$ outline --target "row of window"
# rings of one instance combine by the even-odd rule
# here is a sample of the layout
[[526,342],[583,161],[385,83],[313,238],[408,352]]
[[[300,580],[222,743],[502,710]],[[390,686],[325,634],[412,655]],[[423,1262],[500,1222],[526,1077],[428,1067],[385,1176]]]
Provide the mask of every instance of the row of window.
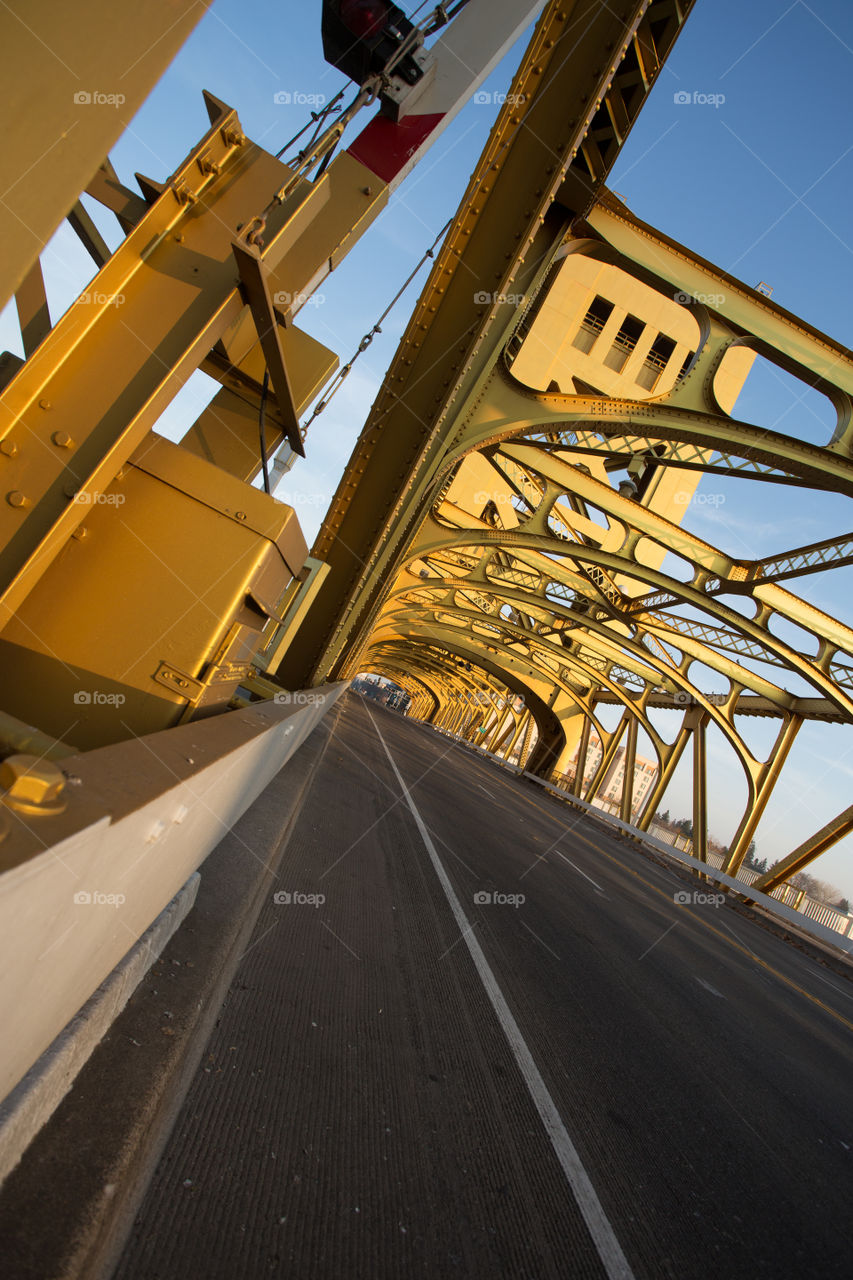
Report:
[[[603,365],[617,373],[621,372],[641,338],[647,326],[641,319],[629,313],[624,318],[609,349],[603,357]],[[614,303],[598,295],[593,300],[573,340],[573,347],[587,354],[592,351],[614,310]],[[650,391],[654,389],[675,350],[676,342],[662,333],[658,333],[651,346],[636,377],[637,384]],[[684,373],[694,354],[690,351],[678,376]]]

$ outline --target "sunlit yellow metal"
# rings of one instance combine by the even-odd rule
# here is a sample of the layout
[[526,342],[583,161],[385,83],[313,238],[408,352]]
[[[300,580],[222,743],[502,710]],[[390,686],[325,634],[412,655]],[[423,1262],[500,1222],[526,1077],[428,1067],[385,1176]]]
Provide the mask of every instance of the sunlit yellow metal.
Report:
[[801,870],[827,849],[853,830],[853,805],[846,808],[771,870],[758,878],[753,887],[765,893],[770,893],[781,884]]
[[90,179],[206,10],[200,0],[134,0],[134,4],[118,5],[111,0],[86,0],[86,4],[58,5],[52,0],[27,0],[26,5],[0,5],[0,42],[4,61],[3,86],[7,125],[0,163],[0,245],[0,304],[12,296]]
[[226,707],[249,669],[263,632],[287,583],[301,572],[308,551],[293,510],[160,437],[153,436],[132,455],[121,474],[97,500],[82,507],[86,517],[62,554],[41,576],[0,635],[0,695],[5,710],[21,719],[35,719],[42,730],[57,738],[69,737],[83,749],[127,738],[130,726],[137,735],[169,727],[189,715]]
[[572,219],[587,212],[692,8],[692,0],[662,0],[651,6],[637,0],[577,0],[572,4],[551,0],[543,14],[442,248],[314,546],[313,554],[330,565],[329,578],[279,673],[294,688],[347,669],[352,648],[369,629],[410,534],[430,504],[438,469],[481,384],[518,325],[517,297],[530,298],[539,289]]
[[[601,742],[602,758],[583,795],[593,801],[621,747],[628,760],[620,813],[632,813],[633,762],[640,728],[652,744],[658,772],[637,822],[647,829],[689,741],[693,743],[695,852],[704,859],[708,840],[706,730],[713,723],[731,746],[747,780],[747,804],[729,850],[725,870],[737,874],[801,725],[809,718],[853,723],[853,631],[773,581],[849,562],[850,538],[842,537],[761,561],[737,560],[679,527],[685,506],[703,473],[718,474],[853,493],[849,423],[853,360],[842,348],[734,280],[723,290],[721,273],[640,223],[607,192],[581,228],[553,251],[555,266],[540,299],[523,298],[513,334],[458,407],[426,485],[411,489],[386,526],[370,564],[395,566],[378,597],[365,575],[362,596],[350,602],[330,654],[349,636],[345,673],[395,651],[395,670],[419,671],[424,647],[437,646],[478,666],[490,682],[505,679],[528,702],[539,734],[529,767],[540,774],[564,777],[577,751],[575,786],[579,791],[591,733]],[[686,337],[653,395],[630,399],[619,377],[601,371],[611,394],[573,387],[564,305],[548,307],[548,288],[556,289],[563,271],[590,279],[589,258],[624,278],[623,315],[645,289],[660,296],[659,314],[678,309],[693,318],[697,347],[678,372]],[[737,420],[733,405],[756,352],[812,382],[817,374],[838,411],[838,424],[821,446]],[[754,756],[737,722],[746,714],[775,715],[782,721],[776,744],[765,761]],[[682,727],[667,742],[647,713],[668,706],[682,710]],[[798,867],[850,828],[839,821],[797,857]],[[624,717],[615,730],[605,731],[595,707],[606,702],[623,705]],[[805,680],[814,693],[798,697],[781,684],[782,672]],[[490,736],[493,743],[519,740],[515,721]],[[715,690],[690,674],[693,667],[714,673]],[[702,303],[678,301],[703,282]],[[664,251],[651,262],[648,244],[659,239]]]
[[[266,444],[271,455],[286,437],[301,451],[298,416],[336,367],[335,355],[291,324],[299,307],[388,203],[388,186],[354,158],[341,153],[312,182],[246,139],[235,111],[206,93],[210,129],[165,184],[141,178],[144,200],[123,188],[106,162],[88,185],[92,193],[114,210],[127,237],[110,255],[81,205],[71,216],[100,271],[52,330],[37,261],[17,294],[28,360],[10,362],[0,404],[0,700],[5,711],[57,739],[70,738],[84,749],[155,731],[228,706],[254,665],[285,650],[328,571],[316,558],[305,573],[307,550],[293,510],[250,485],[261,467],[257,420],[266,370],[272,385],[266,403]],[[198,367],[223,383],[223,389],[186,435],[183,447],[168,443],[151,430],[174,395]],[[263,237],[249,235],[264,213]],[[286,598],[286,618],[276,611]]]
[[[758,559],[739,559],[681,529],[684,507],[704,474],[853,494],[853,356],[823,334],[638,219],[602,184],[692,6],[690,0],[553,0],[547,5],[309,558],[292,512],[251,487],[259,467],[257,421],[265,372],[273,377],[267,415],[269,454],[287,437],[299,451],[299,414],[335,368],[335,355],[291,324],[301,304],[388,203],[388,188],[346,152],[309,182],[246,139],[234,110],[208,96],[211,129],[165,185],[143,180],[144,199],[125,189],[102,157],[110,140],[92,114],[79,155],[59,176],[74,198],[44,211],[44,227],[69,214],[99,270],[89,289],[52,330],[36,252],[21,256],[13,278],[28,360],[11,363],[0,409],[0,642],[2,706],[46,735],[91,747],[226,706],[244,680],[258,696],[368,670],[391,676],[413,696],[413,713],[542,775],[567,776],[592,801],[623,750],[622,819],[630,820],[639,734],[650,741],[658,772],[636,822],[647,828],[690,742],[693,748],[695,850],[704,859],[708,842],[706,729],[716,726],[744,770],[748,801],[725,866],[736,874],[801,725],[809,718],[853,723],[853,631],[778,584],[806,573],[853,563],[850,535]],[[738,419],[735,398],[756,355],[823,389],[837,410],[830,438],[816,445]],[[178,447],[152,434],[159,413],[197,367],[223,386]],[[86,189],[115,212],[127,238],[111,256],[78,197]],[[768,759],[756,759],[741,729],[744,715],[776,716],[781,730]],[[851,828],[844,813],[784,863],[799,868]],[[577,329],[603,280],[616,305],[584,345]],[[644,317],[643,331],[621,363],[595,354],[618,343],[626,315]],[[148,0],[121,33],[147,17],[163,25],[163,4]],[[651,715],[670,707],[681,720],[668,740]],[[588,783],[584,767],[594,734],[602,756]],[[181,4],[174,36],[191,24],[194,6]],[[789,673],[809,685],[805,698],[783,687]],[[616,729],[605,728],[602,707],[623,708]],[[656,329],[671,339],[665,358],[652,349]],[[266,210],[262,239],[248,236]]]

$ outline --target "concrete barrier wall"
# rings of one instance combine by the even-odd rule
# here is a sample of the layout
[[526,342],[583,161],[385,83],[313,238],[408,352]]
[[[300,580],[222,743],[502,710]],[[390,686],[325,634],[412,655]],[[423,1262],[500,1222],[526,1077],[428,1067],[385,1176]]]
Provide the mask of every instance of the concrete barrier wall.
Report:
[[305,694],[305,701],[267,702],[63,760],[67,798],[65,811],[53,816],[18,814],[4,806],[10,829],[0,846],[0,1025],[4,1028],[0,1053],[0,1097],[4,1099],[158,917],[226,833],[302,743],[348,685],[344,682]]

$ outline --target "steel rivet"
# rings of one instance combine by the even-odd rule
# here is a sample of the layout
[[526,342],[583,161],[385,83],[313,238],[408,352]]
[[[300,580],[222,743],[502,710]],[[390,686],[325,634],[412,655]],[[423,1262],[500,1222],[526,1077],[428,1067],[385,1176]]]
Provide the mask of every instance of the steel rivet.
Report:
[[64,776],[56,765],[39,757],[28,754],[18,754],[8,757],[0,766],[0,787],[5,788],[6,794],[4,798],[7,805],[31,814],[48,814],[61,812],[65,807],[61,797],[65,784]]

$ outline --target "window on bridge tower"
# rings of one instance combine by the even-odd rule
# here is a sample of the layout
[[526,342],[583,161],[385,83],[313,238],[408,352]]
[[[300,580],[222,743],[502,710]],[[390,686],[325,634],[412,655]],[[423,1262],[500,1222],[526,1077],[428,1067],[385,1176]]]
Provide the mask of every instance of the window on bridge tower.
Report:
[[605,357],[603,363],[614,372],[621,372],[637,345],[646,326],[642,320],[635,316],[627,313],[617,333],[612,346]]
[[685,375],[696,354],[697,353],[692,350],[687,353],[676,380],[678,383]]
[[637,375],[637,383],[649,391],[653,390],[659,381],[675,350],[676,342],[659,332],[653,343]]
[[614,304],[600,296],[596,296],[583,319],[578,331],[573,340],[573,346],[585,353],[589,353],[603,330],[614,309]]

